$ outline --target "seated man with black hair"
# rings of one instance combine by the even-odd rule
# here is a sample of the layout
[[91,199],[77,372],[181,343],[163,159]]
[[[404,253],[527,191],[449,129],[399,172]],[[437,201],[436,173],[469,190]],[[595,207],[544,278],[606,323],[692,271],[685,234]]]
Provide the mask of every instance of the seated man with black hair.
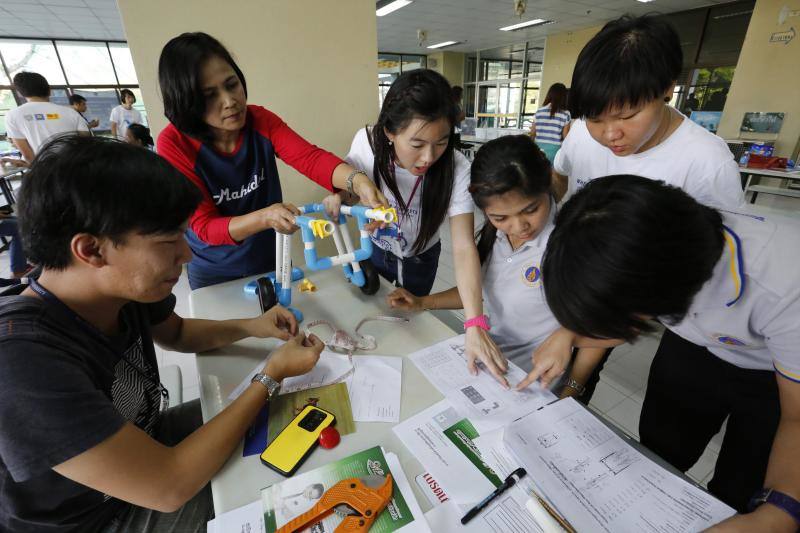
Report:
[[6,116],[7,136],[22,154],[24,160],[30,163],[46,142],[58,135],[79,133],[89,136],[89,130],[85,120],[74,109],[49,102],[51,93],[49,84],[43,75],[33,72],[20,72],[13,77],[13,84],[16,91],[26,99],[26,103],[8,112]]
[[[200,191],[164,160],[149,151],[106,138],[71,136],[56,140],[44,148],[24,180],[19,197],[20,233],[32,260],[43,268],[39,279],[19,288],[19,295],[0,297],[0,530],[19,532],[203,531],[213,514],[208,482],[235,449],[249,426],[284,378],[305,373],[314,366],[324,345],[318,339],[298,333],[295,318],[280,306],[256,318],[221,321],[183,319],[174,312],[175,298],[171,293],[191,252],[184,238],[187,221],[200,200]],[[218,348],[249,336],[282,338],[288,342],[274,352],[263,370],[241,396],[204,426],[197,401],[165,410],[165,390],[160,382],[153,342],[171,350],[192,353]]]
[[700,204],[680,189],[638,176],[616,175],[593,180],[567,202],[557,216],[543,262],[543,283],[548,304],[560,324],[577,335],[572,344],[579,345],[591,339],[633,339],[652,328],[649,319],[658,319],[666,328],[651,368],[640,424],[641,442],[682,471],[687,471],[699,458],[727,417],[727,429],[709,490],[741,513],[748,512],[751,498],[771,488],[766,505],[720,524],[720,531],[796,531],[800,522],[800,464],[796,458],[800,443],[800,269],[799,224],[793,220],[719,211]]

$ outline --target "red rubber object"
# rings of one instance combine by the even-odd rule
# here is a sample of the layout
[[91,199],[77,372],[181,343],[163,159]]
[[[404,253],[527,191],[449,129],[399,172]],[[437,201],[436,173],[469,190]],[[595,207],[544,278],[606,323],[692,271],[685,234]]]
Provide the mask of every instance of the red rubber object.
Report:
[[319,441],[319,445],[323,448],[327,449],[331,449],[337,446],[340,442],[341,438],[339,433],[336,428],[329,426],[323,430],[320,434]]

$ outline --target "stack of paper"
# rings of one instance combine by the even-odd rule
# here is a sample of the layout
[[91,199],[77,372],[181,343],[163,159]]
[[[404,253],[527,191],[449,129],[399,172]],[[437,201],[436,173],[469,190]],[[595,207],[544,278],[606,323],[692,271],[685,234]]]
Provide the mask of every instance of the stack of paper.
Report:
[[[400,413],[402,373],[402,357],[371,355],[354,355],[351,362],[348,356],[325,350],[321,354],[319,362],[311,371],[304,375],[287,378],[282,384],[280,392],[281,395],[343,382],[347,384],[353,416],[355,422],[398,422]],[[266,366],[266,360],[254,367],[231,393],[228,398],[233,401],[249,386],[252,376]]]
[[[409,450],[424,466],[430,475],[444,490],[448,498],[430,517],[432,531],[460,531],[459,518],[502,483],[502,478],[519,465],[514,465],[508,472],[498,473],[484,461],[474,441],[479,438],[478,432],[470,420],[463,418],[448,400],[442,401],[406,420],[394,428],[396,434]],[[537,532],[541,530],[525,507],[528,495],[521,486],[508,491],[489,505],[486,510],[473,520],[465,530],[484,533],[518,533]],[[442,523],[449,523],[449,527],[443,528]]]
[[597,531],[642,533],[667,531],[679,533],[700,531],[734,514],[734,510],[707,493],[649,460],[612,431],[571,397],[523,418],[505,430],[504,441],[545,495],[577,531]]

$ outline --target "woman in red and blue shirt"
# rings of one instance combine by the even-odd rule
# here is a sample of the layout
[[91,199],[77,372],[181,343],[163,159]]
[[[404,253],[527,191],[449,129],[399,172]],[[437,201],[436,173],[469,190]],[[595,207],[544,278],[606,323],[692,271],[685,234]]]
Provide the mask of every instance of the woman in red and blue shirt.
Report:
[[248,105],[245,77],[227,50],[213,37],[200,32],[183,34],[166,43],[159,61],[159,79],[166,115],[171,123],[158,135],[158,152],[195,184],[203,194],[203,201],[191,217],[186,234],[194,255],[188,267],[190,286],[194,289],[273,270],[275,265],[275,232],[290,233],[296,230],[292,217],[300,214],[296,207],[283,201],[276,162],[276,156],[328,190],[347,189],[360,197],[362,203],[374,207],[386,205],[386,199],[365,174],[348,165],[336,156],[307,142],[276,115],[261,106]]

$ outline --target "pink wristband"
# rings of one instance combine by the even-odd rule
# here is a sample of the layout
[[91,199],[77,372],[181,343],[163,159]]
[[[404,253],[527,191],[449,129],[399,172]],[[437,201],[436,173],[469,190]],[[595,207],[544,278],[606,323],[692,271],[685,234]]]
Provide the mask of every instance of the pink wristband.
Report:
[[475,326],[488,331],[490,330],[490,326],[488,318],[485,314],[468,319],[464,323],[464,327],[465,331],[469,328]]

